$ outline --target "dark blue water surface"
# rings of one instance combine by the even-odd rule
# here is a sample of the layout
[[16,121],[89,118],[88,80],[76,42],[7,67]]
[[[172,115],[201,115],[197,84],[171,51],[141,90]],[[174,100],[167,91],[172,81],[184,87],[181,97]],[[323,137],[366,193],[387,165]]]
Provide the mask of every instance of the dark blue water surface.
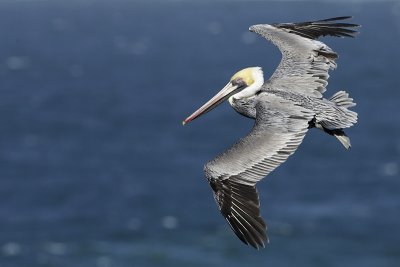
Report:
[[[287,3],[247,2],[141,2],[111,1],[0,1],[0,266],[117,266],[394,266],[400,266],[400,67],[400,2],[345,4],[302,2]],[[267,220],[270,242],[266,249],[256,251],[242,244],[231,231],[218,211],[203,173],[203,164],[248,132],[253,122],[237,114],[226,104],[183,128],[180,122],[220,89],[237,70],[250,66],[262,66],[266,76],[270,75],[280,60],[279,50],[259,37],[247,32],[249,24],[311,20],[353,14],[353,22],[362,24],[361,33],[356,39],[323,39],[340,54],[337,71],[332,72],[327,97],[344,88],[358,102],[359,123],[347,131],[352,141],[353,148],[346,152],[337,140],[316,130],[310,131],[298,151],[258,186],[262,203],[262,215]]]

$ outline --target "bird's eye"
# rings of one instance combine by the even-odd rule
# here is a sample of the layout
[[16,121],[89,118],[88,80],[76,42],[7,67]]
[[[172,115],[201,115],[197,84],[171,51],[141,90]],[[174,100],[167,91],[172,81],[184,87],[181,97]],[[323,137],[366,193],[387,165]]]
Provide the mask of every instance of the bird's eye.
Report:
[[247,86],[245,82],[242,78],[237,78],[231,81],[231,82],[233,86],[237,86],[238,88],[242,87],[246,87]]

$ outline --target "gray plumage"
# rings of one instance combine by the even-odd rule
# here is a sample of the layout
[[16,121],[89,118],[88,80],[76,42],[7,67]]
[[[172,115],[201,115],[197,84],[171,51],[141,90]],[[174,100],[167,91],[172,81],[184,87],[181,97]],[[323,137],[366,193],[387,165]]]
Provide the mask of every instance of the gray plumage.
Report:
[[273,24],[263,24],[251,26],[249,30],[259,34],[277,46],[282,54],[282,59],[278,67],[269,80],[267,80],[256,95],[250,98],[232,99],[231,104],[236,111],[245,116],[255,120],[254,126],[250,133],[227,150],[205,165],[205,174],[214,192],[214,197],[221,212],[228,222],[232,229],[243,242],[257,248],[264,247],[267,240],[266,225],[260,215],[260,206],[258,194],[255,186],[257,182],[267,175],[293,154],[302,141],[308,129],[315,127],[336,137],[346,148],[350,148],[350,141],[343,131],[357,122],[357,113],[349,110],[355,104],[345,91],[339,91],[329,99],[323,98],[329,76],[327,71],[336,67],[337,54],[325,44],[315,39],[327,35],[343,37],[348,36],[353,37],[357,31],[352,30],[359,25],[335,22],[350,17],[341,17],[314,22]]

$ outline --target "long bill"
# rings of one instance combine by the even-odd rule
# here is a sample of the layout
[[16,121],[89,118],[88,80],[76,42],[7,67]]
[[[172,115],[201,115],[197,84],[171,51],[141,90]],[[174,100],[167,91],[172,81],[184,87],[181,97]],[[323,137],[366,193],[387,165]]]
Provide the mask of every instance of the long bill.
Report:
[[200,116],[208,112],[217,106],[228,98],[232,95],[236,93],[236,88],[237,90],[238,86],[234,86],[230,81],[225,87],[212,98],[192,114],[183,121],[182,124],[184,125],[195,119]]

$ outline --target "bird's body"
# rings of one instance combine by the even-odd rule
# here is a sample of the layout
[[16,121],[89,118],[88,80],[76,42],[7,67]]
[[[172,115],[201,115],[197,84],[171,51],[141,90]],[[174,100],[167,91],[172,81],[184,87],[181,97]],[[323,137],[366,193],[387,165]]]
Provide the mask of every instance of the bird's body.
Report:
[[[348,98],[348,94],[343,91],[339,91],[329,99],[319,98],[308,96],[298,93],[285,90],[277,90],[265,88],[262,88],[260,93],[251,99],[235,99],[231,100],[231,104],[235,111],[246,117],[255,119],[257,114],[256,109],[256,105],[258,101],[263,101],[268,102],[270,98],[280,99],[290,105],[293,105],[291,109],[295,109],[296,106],[300,106],[306,109],[313,114],[313,120],[309,122],[309,128],[317,127],[322,130],[329,131],[329,129],[335,129],[335,130],[349,127],[356,123],[357,117],[357,113],[346,109],[355,105],[352,101],[353,100]],[[338,104],[336,97],[340,100],[348,100],[344,104],[340,102]],[[349,148],[346,144],[345,148]]]
[[283,56],[280,64],[270,79],[264,82],[263,72],[260,67],[247,68],[236,73],[228,84],[214,97],[184,121],[186,123],[207,112],[226,99],[235,110],[244,116],[255,120],[254,126],[250,133],[204,166],[205,175],[214,192],[214,197],[222,214],[238,237],[245,243],[257,248],[265,246],[266,234],[266,226],[260,215],[258,195],[255,184],[267,175],[293,154],[302,141],[308,129],[315,127],[337,138],[346,148],[350,148],[350,141],[343,131],[357,122],[357,113],[348,109],[355,105],[346,92],[340,91],[328,99],[322,97],[329,77],[328,70],[336,67],[337,54],[325,44],[316,40],[320,36],[328,35],[339,36],[353,36],[355,31],[348,29],[359,25],[334,22],[349,17],[341,17],[313,22],[253,25],[249,30],[258,33],[279,47]]

